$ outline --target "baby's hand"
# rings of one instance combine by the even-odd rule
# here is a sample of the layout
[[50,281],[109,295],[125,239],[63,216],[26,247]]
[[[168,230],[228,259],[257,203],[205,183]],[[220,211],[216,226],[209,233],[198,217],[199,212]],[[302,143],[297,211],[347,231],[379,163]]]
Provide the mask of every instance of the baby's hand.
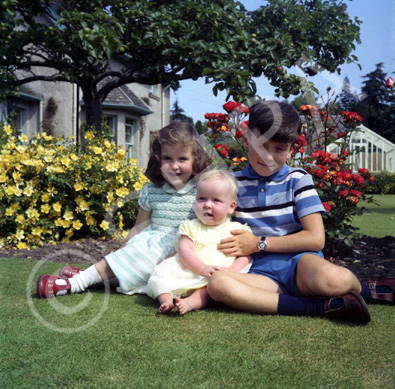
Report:
[[221,269],[220,268],[219,266],[213,266],[207,265],[205,266],[204,266],[200,273],[201,276],[208,278],[210,278],[212,274],[213,274],[217,271]]

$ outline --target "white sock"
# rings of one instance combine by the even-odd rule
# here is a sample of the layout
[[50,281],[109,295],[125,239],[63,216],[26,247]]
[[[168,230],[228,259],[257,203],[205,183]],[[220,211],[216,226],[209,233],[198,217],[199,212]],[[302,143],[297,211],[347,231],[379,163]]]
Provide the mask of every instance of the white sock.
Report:
[[71,287],[71,293],[78,293],[84,291],[88,287],[97,283],[102,282],[102,279],[95,266],[96,265],[92,265],[92,266],[69,279]]

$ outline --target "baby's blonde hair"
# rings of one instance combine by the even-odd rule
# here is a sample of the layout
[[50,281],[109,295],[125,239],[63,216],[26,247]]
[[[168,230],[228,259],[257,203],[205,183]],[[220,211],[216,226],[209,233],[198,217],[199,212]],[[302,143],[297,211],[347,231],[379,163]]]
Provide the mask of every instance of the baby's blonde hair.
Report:
[[229,172],[225,170],[213,169],[214,170],[209,170],[203,173],[199,176],[198,185],[202,182],[205,181],[221,181],[225,180],[228,182],[230,189],[230,193],[232,200],[236,201],[237,197],[238,187],[237,182],[233,175]]

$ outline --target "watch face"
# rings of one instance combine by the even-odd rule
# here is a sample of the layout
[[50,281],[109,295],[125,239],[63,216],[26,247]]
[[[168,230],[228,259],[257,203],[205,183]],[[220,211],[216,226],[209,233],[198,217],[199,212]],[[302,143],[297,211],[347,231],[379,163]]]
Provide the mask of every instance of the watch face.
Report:
[[262,251],[264,251],[267,247],[267,245],[266,241],[260,241],[258,245],[258,248]]

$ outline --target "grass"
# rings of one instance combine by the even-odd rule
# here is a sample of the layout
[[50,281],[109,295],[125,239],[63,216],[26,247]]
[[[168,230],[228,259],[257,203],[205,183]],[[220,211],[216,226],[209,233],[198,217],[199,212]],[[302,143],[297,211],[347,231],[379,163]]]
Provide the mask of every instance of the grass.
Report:
[[[34,295],[37,276],[44,273],[57,273],[63,264],[22,260],[0,259],[0,351],[0,387],[15,388],[59,387],[70,386],[74,388],[108,387],[121,388],[239,388],[393,388],[395,377],[393,359],[395,352],[395,322],[394,307],[385,305],[370,305],[372,321],[366,326],[306,317],[264,316],[239,313],[214,304],[204,311],[192,312],[184,317],[156,314],[157,303],[145,296],[124,296],[114,292],[106,293],[103,288],[94,288],[88,293],[41,301]],[[366,204],[369,211],[355,221],[364,234],[379,237],[395,233],[393,224],[395,196],[375,196],[382,206]]]
[[395,195],[374,195],[374,199],[380,204],[378,205],[371,203],[362,202],[358,205],[366,208],[366,212],[361,216],[354,217],[353,221],[353,225],[359,228],[360,232],[368,236],[377,237],[383,237],[389,235],[395,236]]
[[[394,381],[393,358],[395,351],[393,339],[395,324],[393,306],[371,305],[372,322],[365,326],[316,318],[254,315],[234,312],[217,305],[182,317],[175,315],[156,315],[157,303],[145,296],[124,296],[113,292],[106,294],[101,288],[94,289],[88,294],[82,294],[41,301],[35,295],[36,273],[56,273],[63,264],[45,263],[37,270],[38,261],[0,259],[1,272],[0,279],[1,318],[0,323],[0,386],[10,388],[61,387],[86,388],[90,387],[143,388],[147,387],[176,388],[231,388],[235,387],[264,388],[365,388],[391,388]],[[87,308],[80,310],[86,299],[90,299]],[[101,311],[103,316],[94,322]]]

